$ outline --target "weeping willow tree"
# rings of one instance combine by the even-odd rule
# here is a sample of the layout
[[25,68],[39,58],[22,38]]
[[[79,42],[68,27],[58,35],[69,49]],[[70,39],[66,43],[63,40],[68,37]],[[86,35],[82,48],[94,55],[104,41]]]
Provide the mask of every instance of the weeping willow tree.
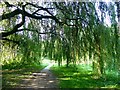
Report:
[[[115,10],[116,6],[114,2],[111,2],[108,4],[104,2],[96,3],[86,2],[88,3],[82,2],[57,2],[59,3],[54,3],[54,4],[58,11],[57,17],[62,21],[63,25],[64,32],[63,36],[66,38],[66,42],[65,42],[67,46],[65,48],[67,52],[64,54],[66,59],[67,67],[69,63],[73,61],[74,62],[81,60],[84,61],[88,60],[89,61],[93,63],[93,69],[97,74],[101,76],[102,75],[105,73],[106,69],[113,70],[115,70],[115,68],[119,68],[117,66],[119,51],[118,53],[119,48],[118,43],[119,43],[119,39],[117,29],[118,31],[116,17],[116,12]],[[111,27],[105,26],[105,19],[107,15],[109,15],[111,23],[112,24]],[[100,11],[99,15],[97,11],[98,10]],[[89,60],[88,59],[89,56]]]
[[[4,25],[3,26],[4,31],[0,34],[2,36],[1,40],[16,41],[16,40],[20,43],[15,47],[18,48],[21,53],[22,57],[21,62],[27,64],[33,62],[40,62],[42,56],[43,57],[48,57],[52,60],[53,60],[57,61],[59,66],[62,65],[62,62],[66,62],[66,66],[68,67],[72,62],[75,66],[78,62],[87,62],[84,64],[92,64],[93,72],[94,72],[100,76],[101,76],[106,73],[107,69],[108,71],[115,70],[119,71],[119,65],[118,65],[120,53],[119,52],[120,41],[118,33],[117,23],[117,16],[116,7],[119,8],[118,4],[117,4],[113,2],[105,3],[107,2],[47,2],[42,5],[44,6],[40,6],[39,3],[31,3],[27,2],[23,3],[20,3],[16,5],[18,6],[6,3],[5,5],[8,7],[11,5],[12,7],[16,7],[16,9],[12,11],[9,7],[10,11],[6,13],[4,12],[2,16],[1,15],[2,19],[1,21],[4,21]],[[109,26],[105,25],[107,16],[109,16],[111,24],[111,26]],[[7,20],[11,22],[12,26],[5,28],[6,27],[8,22],[5,22],[5,19],[9,19]],[[23,21],[19,23],[17,23],[18,18]],[[8,20],[11,18],[15,20]]]
[[[2,37],[4,37],[3,33],[1,36],[2,38],[0,38],[1,40],[1,55],[0,53],[1,57],[1,62],[3,66],[3,68],[6,67],[4,68],[8,68],[10,69],[18,67],[18,68],[25,65],[30,65],[34,63],[39,63],[39,64],[41,63],[40,59],[41,59],[42,46],[40,33],[38,33],[41,28],[38,24],[39,22],[40,24],[40,21],[32,20],[29,18],[27,18],[29,21],[25,23],[24,24],[22,28],[21,30],[21,28],[17,31],[15,32],[14,30],[12,31],[11,32],[12,27],[14,29],[17,29],[22,22],[20,24],[16,24],[20,22],[19,19],[20,19],[23,17],[20,15],[17,16],[13,17],[7,20],[3,20],[1,23],[1,29],[3,29],[3,31],[1,31],[2,33],[6,32],[4,33],[8,32],[8,34],[8,36],[5,38]],[[4,9],[3,16],[4,18],[4,13],[7,12],[5,13],[10,13],[11,11],[12,10],[8,7],[7,7],[5,8]],[[14,31],[15,33],[11,35],[10,36],[9,34],[13,33]],[[4,6],[4,4],[2,5]]]

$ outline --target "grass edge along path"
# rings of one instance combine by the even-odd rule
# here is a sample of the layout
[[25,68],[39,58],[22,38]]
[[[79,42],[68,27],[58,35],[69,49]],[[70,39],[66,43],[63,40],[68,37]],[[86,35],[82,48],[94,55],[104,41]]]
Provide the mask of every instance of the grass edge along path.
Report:
[[116,83],[118,82],[117,78],[113,75],[114,76],[107,76],[106,80],[105,78],[97,78],[95,74],[93,74],[91,69],[90,66],[86,65],[77,65],[76,67],[72,66],[71,66],[67,68],[64,66],[60,66],[62,67],[55,66],[51,67],[51,69],[53,73],[54,74],[58,77],[59,83],[59,88],[63,89],[66,88],[103,88],[104,90],[104,88],[108,89],[106,88],[111,89],[109,88],[113,89],[111,88],[115,89],[113,88],[118,89],[120,89],[120,85],[119,87]]

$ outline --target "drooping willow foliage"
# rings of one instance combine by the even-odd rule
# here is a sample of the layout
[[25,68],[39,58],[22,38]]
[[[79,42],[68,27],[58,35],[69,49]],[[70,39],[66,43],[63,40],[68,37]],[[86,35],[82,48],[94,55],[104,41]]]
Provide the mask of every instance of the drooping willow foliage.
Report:
[[[54,2],[48,3],[44,3],[46,8],[47,7],[52,8],[50,12],[55,14],[58,19],[60,20],[61,24],[55,22],[54,20],[50,19],[45,19],[39,20],[29,19],[28,17],[29,21],[24,26],[25,30],[27,28],[32,30],[31,31],[27,30],[22,31],[21,33],[15,33],[17,34],[11,36],[10,38],[19,40],[19,45],[16,46],[15,50],[19,50],[17,52],[18,56],[20,56],[20,61],[25,64],[28,64],[32,62],[39,62],[41,61],[41,57],[48,57],[52,60],[53,60],[57,61],[59,66],[62,65],[62,62],[66,62],[67,68],[71,62],[75,65],[84,61],[87,64],[92,64],[93,71],[100,75],[104,74],[107,70],[119,70],[120,65],[118,64],[120,59],[119,57],[120,55],[120,43],[119,32],[118,34],[119,29],[117,25],[118,21],[117,20],[117,7],[115,3],[113,2],[105,3],[107,2]],[[107,18],[108,17],[110,18],[111,26],[109,26],[105,25]],[[4,56],[4,49],[6,50],[5,46],[4,44],[3,49],[2,56]],[[30,11],[34,10],[31,7]],[[11,49],[11,46],[8,48]],[[3,63],[4,61],[2,57]],[[45,12],[42,13],[46,14]],[[14,25],[13,22],[12,25]],[[11,27],[6,27],[9,28]]]

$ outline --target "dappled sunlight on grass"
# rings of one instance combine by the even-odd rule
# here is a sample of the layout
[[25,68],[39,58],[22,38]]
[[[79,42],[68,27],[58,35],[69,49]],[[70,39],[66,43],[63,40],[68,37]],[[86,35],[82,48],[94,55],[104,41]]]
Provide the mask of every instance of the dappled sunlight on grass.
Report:
[[62,80],[70,80],[69,76],[68,78],[59,78]]
[[112,76],[111,77],[109,76],[110,77],[106,76],[105,78],[99,77],[97,76],[93,73],[91,68],[87,66],[87,68],[83,65],[79,65],[76,67],[70,67],[66,68],[65,66],[57,67],[55,66],[51,68],[53,72],[58,78],[60,82],[59,84],[60,88],[116,88],[120,87],[116,85],[118,84],[116,84],[118,80],[117,79],[116,77]]

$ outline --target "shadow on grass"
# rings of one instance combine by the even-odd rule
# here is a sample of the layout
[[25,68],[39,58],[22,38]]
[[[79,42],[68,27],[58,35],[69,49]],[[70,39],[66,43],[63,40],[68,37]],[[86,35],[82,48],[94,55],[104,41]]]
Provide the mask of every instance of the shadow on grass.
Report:
[[53,73],[57,76],[60,82],[59,84],[60,88],[120,88],[119,84],[118,86],[117,84],[118,80],[117,77],[111,76],[112,77],[107,76],[104,78],[98,78],[94,73],[93,75],[92,70],[88,70],[79,66],[78,68],[74,67],[69,67],[67,68],[63,66],[64,67],[52,67],[52,69]]

